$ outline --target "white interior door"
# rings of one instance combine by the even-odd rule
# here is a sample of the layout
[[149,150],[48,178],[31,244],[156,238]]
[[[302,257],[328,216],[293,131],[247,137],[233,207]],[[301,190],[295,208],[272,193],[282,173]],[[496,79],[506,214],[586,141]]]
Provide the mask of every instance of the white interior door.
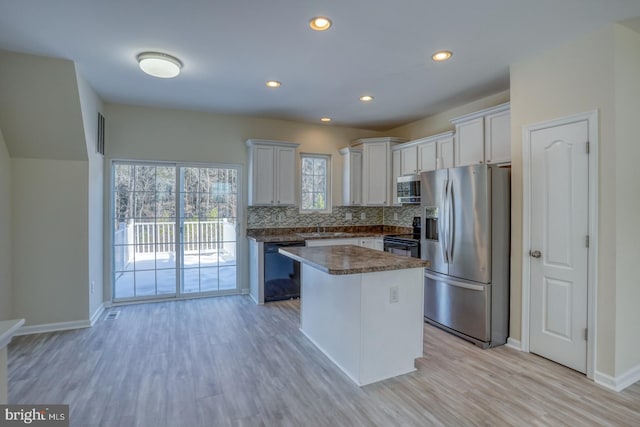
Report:
[[531,196],[530,219],[531,250],[530,267],[530,351],[581,372],[587,372],[587,343],[586,339],[588,288],[588,248],[587,244],[588,226],[588,120],[536,130],[531,135]]

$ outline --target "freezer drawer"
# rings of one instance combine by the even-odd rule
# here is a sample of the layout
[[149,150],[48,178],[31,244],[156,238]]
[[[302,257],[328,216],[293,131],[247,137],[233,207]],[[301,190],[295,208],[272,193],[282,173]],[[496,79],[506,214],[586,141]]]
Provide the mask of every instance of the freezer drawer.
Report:
[[452,279],[448,276],[436,274],[425,270],[425,287],[424,300],[425,318],[437,323],[456,332],[486,343],[491,342],[491,285]]

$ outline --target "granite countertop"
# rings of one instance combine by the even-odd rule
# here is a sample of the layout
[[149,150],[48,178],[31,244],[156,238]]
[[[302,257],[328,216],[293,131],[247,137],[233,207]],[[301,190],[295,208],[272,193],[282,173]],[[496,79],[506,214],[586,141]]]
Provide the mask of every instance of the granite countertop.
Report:
[[432,263],[420,259],[402,256],[367,248],[351,245],[342,245],[340,246],[302,247],[294,247],[280,248],[279,252],[295,260],[313,267],[328,274],[335,275],[357,274],[383,271],[429,267]]
[[[252,229],[247,231],[247,237],[255,241],[268,243],[275,242],[303,242],[307,240],[324,239],[343,239],[354,238],[377,237],[382,237],[389,234],[394,234],[411,233],[411,228],[402,227],[380,226],[362,226],[358,227],[327,227],[327,232],[321,235],[307,236],[299,235],[313,233],[317,229],[314,227],[303,227],[295,229],[290,228],[274,229]],[[331,234],[333,233],[342,233],[340,234]]]
[[248,235],[247,237],[255,241],[268,243],[275,242],[297,242],[295,241],[303,242],[307,240],[326,239],[346,239],[353,238],[376,237],[382,237],[388,233],[356,232],[354,233],[343,234],[337,235],[327,234],[312,236],[301,236],[300,233],[289,233],[265,235]]

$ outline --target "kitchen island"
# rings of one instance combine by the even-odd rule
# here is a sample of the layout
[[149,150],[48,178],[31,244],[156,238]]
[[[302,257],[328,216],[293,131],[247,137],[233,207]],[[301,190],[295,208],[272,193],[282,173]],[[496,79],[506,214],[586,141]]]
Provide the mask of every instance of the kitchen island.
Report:
[[430,265],[428,261],[401,256],[352,245],[345,246],[295,247],[279,249],[281,253],[301,263],[301,281],[300,330],[348,376],[357,384],[361,386],[410,372],[415,370],[415,359],[423,356],[423,292],[424,268]]

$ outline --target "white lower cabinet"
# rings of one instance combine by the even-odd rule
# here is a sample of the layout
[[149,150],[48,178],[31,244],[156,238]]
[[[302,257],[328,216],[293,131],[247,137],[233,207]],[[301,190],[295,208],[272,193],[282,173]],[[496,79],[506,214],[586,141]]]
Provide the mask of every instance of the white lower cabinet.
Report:
[[252,239],[248,239],[249,243],[249,273],[250,297],[258,304],[264,304],[264,243]]
[[377,250],[382,251],[384,250],[383,238],[379,237],[372,237],[370,238],[363,238],[359,239],[359,246]]
[[313,246],[321,246],[344,245],[359,245],[359,239],[353,238],[341,238],[339,239],[322,239],[306,240],[306,246],[312,247]]
[[315,246],[349,245],[354,245],[368,248],[382,251],[384,250],[383,237],[367,237],[365,238],[350,238],[328,239],[321,239],[307,240],[305,245],[310,247]]

